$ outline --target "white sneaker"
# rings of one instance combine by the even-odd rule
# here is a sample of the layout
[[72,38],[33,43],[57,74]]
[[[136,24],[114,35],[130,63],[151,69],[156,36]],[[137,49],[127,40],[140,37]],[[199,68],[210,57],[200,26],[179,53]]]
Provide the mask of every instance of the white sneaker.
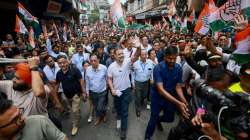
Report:
[[78,131],[78,127],[73,127],[71,134],[73,136],[75,136],[76,135]]
[[88,123],[91,123],[92,121],[92,116],[89,116],[88,121]]
[[117,120],[117,129],[120,129],[121,127],[121,120]]
[[147,108],[146,106],[147,110],[151,110],[149,109],[151,108],[149,104],[147,104]]

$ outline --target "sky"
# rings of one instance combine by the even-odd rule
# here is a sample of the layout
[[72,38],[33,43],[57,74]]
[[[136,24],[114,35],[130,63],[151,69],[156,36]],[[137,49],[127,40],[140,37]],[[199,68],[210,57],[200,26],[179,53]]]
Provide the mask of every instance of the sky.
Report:
[[[116,0],[108,0],[109,4],[111,4]],[[123,3],[124,3],[128,0],[120,0],[122,4]]]

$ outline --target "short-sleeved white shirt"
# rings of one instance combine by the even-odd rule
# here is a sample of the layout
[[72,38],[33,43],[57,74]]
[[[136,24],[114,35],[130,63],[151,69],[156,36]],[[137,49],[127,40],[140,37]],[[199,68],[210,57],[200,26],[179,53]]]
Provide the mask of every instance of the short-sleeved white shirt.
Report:
[[116,61],[111,64],[108,69],[108,77],[111,77],[113,80],[113,86],[115,90],[117,90],[121,91],[125,90],[130,87],[131,87],[131,82],[129,76],[131,72],[131,59],[124,59],[123,64],[121,66],[117,64],[117,62]]
[[137,49],[136,48],[132,48],[130,51],[126,48],[123,49],[124,57],[125,59],[130,58],[135,55],[135,53]]

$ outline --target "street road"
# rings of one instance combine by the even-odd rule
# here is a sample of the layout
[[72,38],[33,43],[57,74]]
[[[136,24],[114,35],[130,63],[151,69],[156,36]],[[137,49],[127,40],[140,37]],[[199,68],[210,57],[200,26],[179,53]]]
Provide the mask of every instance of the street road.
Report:
[[[107,121],[102,123],[98,126],[94,126],[94,122],[90,123],[90,125],[87,121],[88,117],[88,103],[82,103],[81,106],[81,117],[80,127],[77,135],[76,136],[72,136],[70,135],[71,131],[71,122],[70,118],[64,118],[63,121],[63,130],[68,136],[70,140],[120,140],[119,134],[116,128],[116,115],[112,113],[112,103],[113,101],[111,96],[109,101],[110,101],[107,114]],[[129,110],[129,114],[128,131],[127,140],[144,140],[144,136],[147,125],[150,115],[150,111],[145,109],[141,114],[141,117],[138,119],[135,114],[134,103],[134,101],[131,101]],[[178,121],[178,117],[176,117],[175,122],[171,123],[162,123],[164,128],[164,132],[161,132],[156,129],[155,133],[154,134],[153,140],[166,140],[169,131],[171,127],[175,126]]]

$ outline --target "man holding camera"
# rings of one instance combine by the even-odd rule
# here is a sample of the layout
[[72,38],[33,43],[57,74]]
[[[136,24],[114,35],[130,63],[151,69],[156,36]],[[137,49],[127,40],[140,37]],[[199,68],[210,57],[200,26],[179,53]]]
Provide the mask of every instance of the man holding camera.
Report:
[[[236,83],[229,87],[229,90],[234,93],[246,94],[250,96],[249,93],[250,95],[250,63],[246,63],[241,66],[240,73],[240,82]],[[250,135],[248,132],[248,134],[244,132],[241,132],[237,134],[237,137],[240,139],[249,139]],[[245,114],[249,116],[250,116],[250,109],[248,109],[248,114]]]

